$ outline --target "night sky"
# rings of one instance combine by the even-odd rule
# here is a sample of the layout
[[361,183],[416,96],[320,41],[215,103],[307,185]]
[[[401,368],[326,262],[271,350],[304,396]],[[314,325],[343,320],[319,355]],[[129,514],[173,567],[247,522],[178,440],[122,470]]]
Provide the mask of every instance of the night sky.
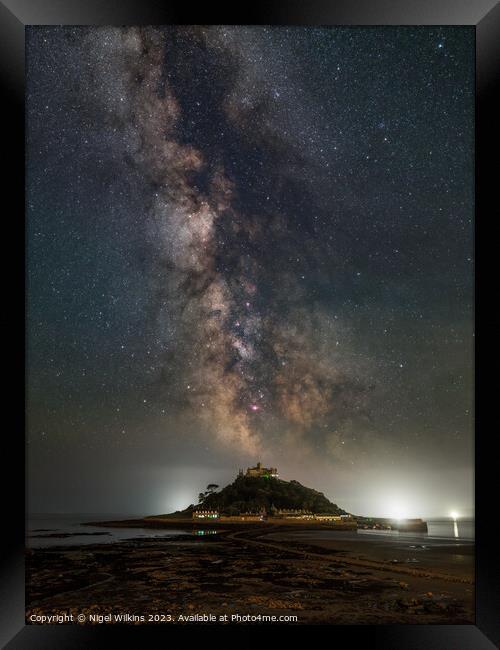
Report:
[[321,490],[333,501],[356,514],[426,516],[473,513],[473,345],[474,28],[382,27],[369,28],[233,27],[91,28],[31,27],[27,29],[28,473],[28,507],[32,512],[157,513],[188,506],[209,481],[225,485],[239,470],[258,461],[277,467],[281,476]]

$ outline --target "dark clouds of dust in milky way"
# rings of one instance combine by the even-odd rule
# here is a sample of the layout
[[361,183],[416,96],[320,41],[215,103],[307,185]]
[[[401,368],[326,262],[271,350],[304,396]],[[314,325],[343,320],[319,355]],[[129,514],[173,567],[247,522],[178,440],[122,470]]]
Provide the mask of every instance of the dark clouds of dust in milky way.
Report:
[[[122,129],[132,128],[138,145],[130,158],[150,187],[151,204],[148,216],[151,241],[155,249],[155,263],[165,270],[158,277],[159,325],[168,321],[168,328],[175,330],[174,343],[166,353],[162,371],[167,390],[176,377],[180,390],[175,399],[190,417],[194,414],[221,442],[239,445],[251,452],[259,452],[265,439],[261,420],[269,415],[281,421],[280,428],[298,435],[319,428],[336,429],[353,410],[361,411],[369,388],[352,363],[346,364],[330,350],[335,328],[303,287],[302,276],[278,266],[272,252],[278,250],[280,257],[302,254],[301,228],[293,229],[283,209],[243,203],[238,197],[238,185],[225,170],[225,141],[208,134],[208,142],[183,141],[183,123],[191,118],[193,97],[179,101],[168,72],[170,55],[164,32],[137,29],[110,33],[114,45],[106,45],[117,58],[111,66],[107,57],[103,74],[121,74],[125,106],[117,111]],[[236,61],[225,62],[226,70],[218,71],[227,48],[222,49],[218,32],[184,29],[171,36],[188,50],[173,55],[178,74],[188,86],[196,83],[189,61],[190,48],[201,48],[217,76],[227,75],[222,90],[201,94],[195,105],[208,103],[220,122],[203,125],[206,130],[227,128],[248,148],[255,139],[247,123],[255,109],[252,97],[248,108],[234,105],[239,69]],[[299,186],[288,169],[288,144],[264,128],[257,139],[271,157],[282,157],[281,182]],[[311,261],[320,265],[327,253],[314,241]],[[243,134],[235,134],[243,124]]]
[[[202,465],[208,455],[215,468],[265,457],[310,483],[319,467],[338,490],[338,478],[377,467],[417,474],[431,465],[452,472],[446,488],[450,494],[462,471],[471,472],[472,194],[473,38],[469,30],[446,28],[145,28],[33,28],[28,34],[28,170],[31,313],[31,417],[33,453],[61,456],[64,444],[116,454],[127,465],[166,455],[165,466]],[[70,364],[65,344],[73,350]],[[326,477],[318,486],[331,487]],[[467,489],[459,499],[468,503]]]

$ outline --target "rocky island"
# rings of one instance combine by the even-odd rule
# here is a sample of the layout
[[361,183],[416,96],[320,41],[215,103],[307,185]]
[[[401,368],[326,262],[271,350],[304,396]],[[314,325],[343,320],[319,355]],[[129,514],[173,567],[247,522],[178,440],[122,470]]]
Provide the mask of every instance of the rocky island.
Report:
[[[285,481],[259,464],[243,473],[221,490],[213,483],[199,497],[199,503],[178,512],[135,519],[92,523],[111,531],[118,528],[137,528],[137,538],[71,546],[27,549],[27,623],[65,611],[81,623],[223,623],[279,621],[291,623],[456,623],[473,623],[474,575],[474,545],[465,543],[443,544],[421,543],[411,538],[377,537],[356,529],[383,527],[382,520],[355,518],[321,493],[294,481]],[[144,529],[158,531],[154,536],[143,537]]]

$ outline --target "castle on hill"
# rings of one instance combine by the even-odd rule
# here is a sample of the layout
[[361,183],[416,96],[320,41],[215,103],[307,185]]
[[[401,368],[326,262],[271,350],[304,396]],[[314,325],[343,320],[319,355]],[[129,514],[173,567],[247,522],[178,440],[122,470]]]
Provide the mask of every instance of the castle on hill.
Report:
[[239,476],[256,477],[274,478],[278,478],[278,473],[277,468],[267,468],[262,466],[261,462],[258,462],[256,466],[247,468],[245,475],[241,469],[239,472]]

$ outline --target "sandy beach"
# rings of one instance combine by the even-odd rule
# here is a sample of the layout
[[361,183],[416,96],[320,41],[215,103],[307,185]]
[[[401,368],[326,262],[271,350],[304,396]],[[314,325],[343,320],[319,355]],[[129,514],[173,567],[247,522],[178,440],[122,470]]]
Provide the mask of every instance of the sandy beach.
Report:
[[464,624],[474,622],[474,544],[449,541],[434,543],[411,540],[388,540],[349,531],[338,531],[334,534],[283,526],[238,526],[214,534],[128,540],[124,542],[33,549],[27,550],[27,623],[34,622],[36,617],[65,613],[85,616],[84,624],[92,623],[91,614],[112,615],[126,613],[147,619],[134,622],[184,623],[183,617],[201,615],[225,616],[229,625],[234,615],[258,615],[294,616],[291,624],[375,624],[379,623]]

